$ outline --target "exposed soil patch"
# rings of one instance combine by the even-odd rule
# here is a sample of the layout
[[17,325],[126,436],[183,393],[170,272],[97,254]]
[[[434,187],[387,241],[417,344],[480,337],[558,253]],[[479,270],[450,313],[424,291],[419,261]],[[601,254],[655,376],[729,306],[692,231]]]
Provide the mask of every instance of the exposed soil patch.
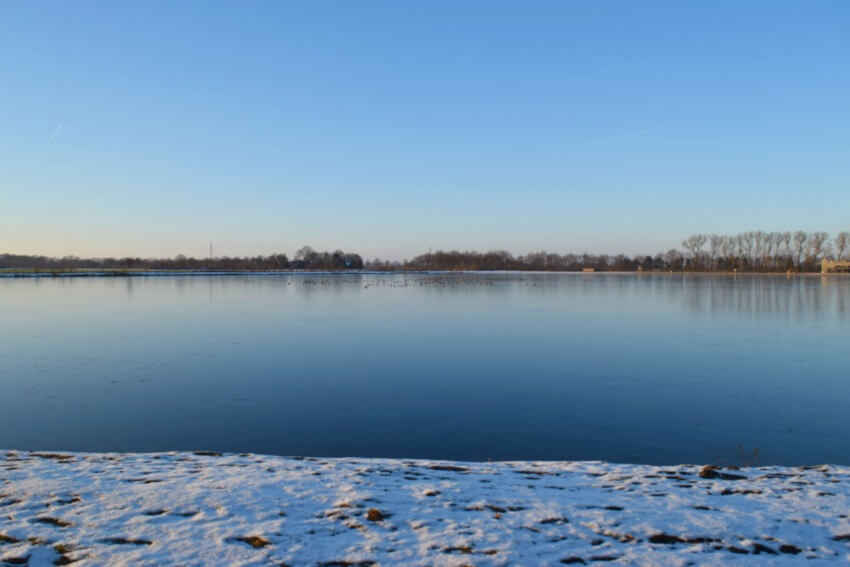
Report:
[[552,518],[547,518],[540,521],[541,524],[562,524],[569,523],[569,520],[565,517],[550,517]]
[[466,467],[450,465],[431,465],[426,468],[438,471],[461,472],[468,472],[469,469]]
[[50,459],[60,461],[69,461],[74,459],[74,455],[70,455],[51,453],[30,453],[30,456],[35,457],[46,459]]
[[248,544],[252,547],[257,548],[262,548],[270,545],[270,541],[261,536],[241,536],[233,538],[236,541]]
[[700,478],[709,479],[734,480],[745,480],[748,478],[745,476],[722,472],[716,467],[707,465],[700,470],[698,474]]
[[68,565],[79,561],[79,559],[73,559],[67,555],[73,551],[70,547],[63,544],[56,544],[53,549],[58,553],[60,557],[53,561],[53,565]]
[[132,539],[121,537],[117,537],[113,538],[108,538],[100,540],[101,542],[114,545],[151,545],[152,541],[144,539]]
[[379,522],[385,519],[386,515],[381,511],[375,508],[371,508],[367,510],[366,519],[371,522]]
[[52,517],[40,517],[32,520],[32,522],[37,523],[51,525],[63,528],[68,527],[72,525],[72,523],[67,521]]

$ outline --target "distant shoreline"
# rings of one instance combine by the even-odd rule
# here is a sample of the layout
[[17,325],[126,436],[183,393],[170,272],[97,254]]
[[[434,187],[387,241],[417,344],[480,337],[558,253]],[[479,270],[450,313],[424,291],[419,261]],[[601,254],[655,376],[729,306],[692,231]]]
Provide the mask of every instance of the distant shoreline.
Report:
[[116,268],[118,269],[59,269],[53,270],[31,269],[0,269],[0,278],[70,278],[159,277],[224,276],[301,276],[318,275],[329,276],[350,275],[463,274],[539,274],[553,274],[589,276],[608,275],[663,276],[718,276],[722,277],[753,276],[780,277],[790,278],[798,276],[813,277],[850,277],[848,273],[795,272],[790,274],[785,272],[750,272],[690,271],[602,271],[586,272],[571,270],[373,270],[328,270],[324,271],[302,270],[148,270]]

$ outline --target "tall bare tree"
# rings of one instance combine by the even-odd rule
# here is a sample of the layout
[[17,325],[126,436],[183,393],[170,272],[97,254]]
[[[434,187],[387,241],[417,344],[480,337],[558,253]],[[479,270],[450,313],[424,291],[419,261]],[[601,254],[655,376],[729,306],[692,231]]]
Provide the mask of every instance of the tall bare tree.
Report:
[[814,232],[809,235],[809,253],[813,262],[817,262],[819,257],[823,256],[827,250],[827,244],[830,236],[825,232]]
[[802,257],[808,237],[807,233],[803,231],[796,231],[793,235],[793,249],[796,256],[796,266],[799,270],[802,266]]
[[710,264],[709,269],[714,269],[716,259],[721,250],[723,244],[725,240],[721,235],[713,234],[708,237],[709,238],[710,254]]
[[746,253],[749,264],[752,266],[755,264],[756,257],[758,252],[756,245],[756,232],[752,231],[748,231],[743,235],[746,248]]
[[844,253],[847,249],[850,244],[850,232],[842,231],[835,237],[834,242],[835,247],[836,251],[836,259],[840,261],[843,257]]
[[700,264],[701,251],[707,240],[707,237],[703,234],[696,234],[690,236],[682,242],[682,246],[684,247],[692,254],[695,267],[698,268]]
[[775,260],[779,252],[781,234],[777,232],[772,232],[767,234],[766,247],[764,257],[766,266],[771,268],[776,264]]
[[780,239],[782,243],[784,252],[786,268],[791,256],[791,250],[792,234],[789,230],[781,233]]
[[763,231],[754,231],[753,234],[753,238],[755,245],[755,259],[763,259],[764,255],[764,251],[766,243],[766,233]]

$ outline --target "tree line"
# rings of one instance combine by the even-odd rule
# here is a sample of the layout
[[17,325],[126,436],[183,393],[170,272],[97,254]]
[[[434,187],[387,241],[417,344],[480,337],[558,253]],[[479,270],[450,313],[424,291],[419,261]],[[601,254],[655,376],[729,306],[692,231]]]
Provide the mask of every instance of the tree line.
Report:
[[307,245],[298,250],[292,261],[285,253],[277,253],[266,256],[195,258],[180,254],[172,258],[81,258],[74,256],[67,256],[59,258],[31,255],[0,254],[0,269],[50,270],[187,270],[210,271],[265,271],[299,269],[320,271],[341,270],[363,270],[364,263],[360,255],[339,250],[332,252],[318,252]]
[[752,271],[757,272],[794,270],[802,272],[819,271],[822,259],[842,260],[846,258],[850,241],[850,232],[840,232],[833,238],[826,232],[785,231],[779,232],[750,231],[734,235],[696,234],[683,240],[682,245],[688,253],[683,266],[688,269],[714,271]]
[[579,271],[589,268],[599,271],[679,271],[762,272],[781,271],[820,272],[822,259],[844,260],[850,256],[850,232],[841,232],[832,238],[825,232],[788,231],[784,232],[749,231],[734,235],[696,234],[682,240],[683,251],[675,248],[658,254],[629,256],[625,255],[559,254],[542,251],[518,256],[502,250],[481,253],[472,251],[439,251],[420,255],[404,263],[366,264],[373,269],[446,270],[523,270],[546,271]]
[[0,269],[66,270],[71,269],[120,269],[238,271],[299,270],[329,271],[338,270],[411,271],[434,270],[579,271],[590,268],[599,271],[666,271],[771,272],[782,271],[819,272],[822,259],[846,260],[850,255],[850,232],[840,232],[833,239],[825,232],[788,231],[784,232],[749,231],[733,235],[695,234],[684,239],[681,244],[684,250],[674,249],[652,255],[560,254],[543,251],[515,256],[508,251],[498,250],[481,253],[473,251],[443,251],[429,252],[404,261],[383,261],[377,258],[366,261],[358,254],[339,250],[319,252],[307,245],[299,249],[291,260],[283,252],[266,256],[195,258],[182,255],[165,259],[115,258],[86,259],[70,256],[59,258],[6,254],[0,254]]

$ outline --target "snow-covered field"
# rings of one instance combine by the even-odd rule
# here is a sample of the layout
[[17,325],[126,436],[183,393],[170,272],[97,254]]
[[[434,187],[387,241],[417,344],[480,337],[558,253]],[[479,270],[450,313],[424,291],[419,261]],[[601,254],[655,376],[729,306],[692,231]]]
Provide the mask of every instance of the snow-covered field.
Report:
[[52,454],[11,451],[0,454],[0,564],[153,565],[549,565],[603,562],[656,565],[751,564],[808,564],[850,560],[850,467],[716,469],[687,466],[662,467],[591,462],[526,462],[480,463],[368,459],[303,459],[268,456],[179,453],[141,454]]

